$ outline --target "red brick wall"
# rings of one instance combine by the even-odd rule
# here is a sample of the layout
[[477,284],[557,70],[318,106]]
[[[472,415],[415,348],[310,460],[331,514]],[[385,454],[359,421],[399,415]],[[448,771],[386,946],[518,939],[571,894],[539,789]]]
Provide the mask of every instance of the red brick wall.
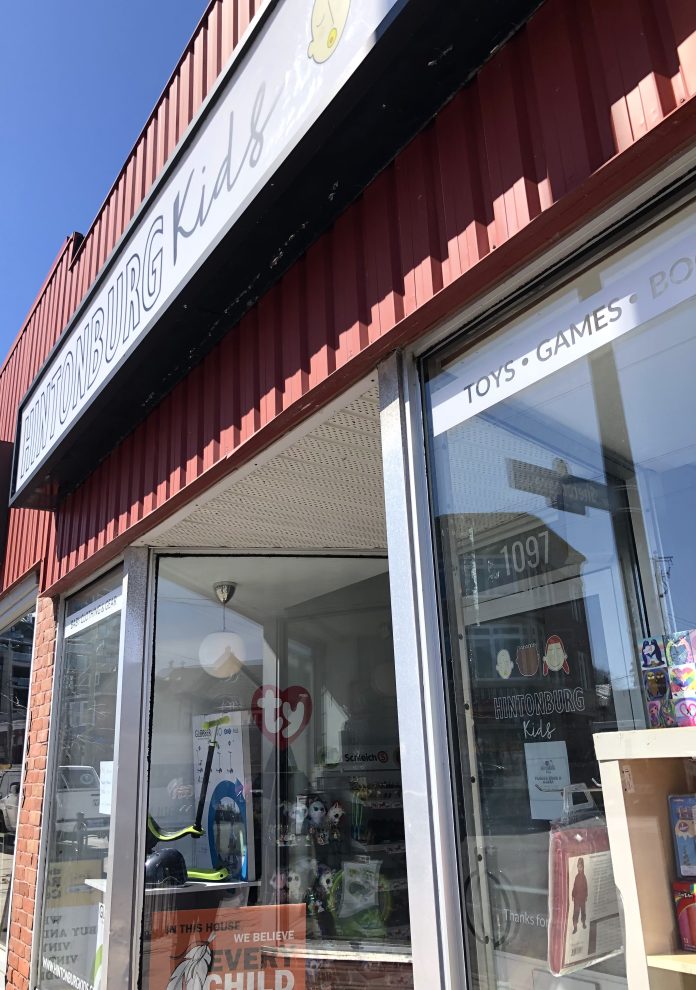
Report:
[[27,748],[22,797],[15,851],[15,867],[10,920],[6,986],[15,990],[29,990],[29,981],[32,934],[35,921],[34,917],[42,810],[47,758],[49,722],[54,664],[56,629],[56,605],[51,598],[39,598],[37,604],[34,657],[32,670],[31,701],[27,732]]

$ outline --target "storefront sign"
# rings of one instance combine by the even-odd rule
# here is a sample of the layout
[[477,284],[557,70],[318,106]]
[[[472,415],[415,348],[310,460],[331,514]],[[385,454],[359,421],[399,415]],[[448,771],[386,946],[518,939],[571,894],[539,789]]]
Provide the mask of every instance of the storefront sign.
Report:
[[304,990],[306,960],[304,956],[306,908],[303,903],[252,907],[153,912],[151,932],[145,932],[145,956],[149,963],[147,985],[165,990],[182,990],[195,987],[204,990]]
[[377,769],[381,768],[388,769],[398,769],[400,765],[399,751],[387,746],[362,747],[344,748],[342,755],[342,765],[348,769],[361,769],[368,768]]
[[64,638],[69,638],[81,632],[95,624],[119,612],[121,607],[121,588],[119,587],[96,601],[91,603],[77,612],[65,623],[64,632]]
[[155,323],[271,178],[282,163],[352,75],[378,39],[382,26],[407,0],[302,0],[278,3],[263,24],[212,108],[203,107],[198,127],[161,185],[155,190],[108,263],[34,385],[19,414],[13,498],[31,481],[53,450],[143,340]]
[[585,559],[552,529],[536,521],[536,517],[527,516],[522,519],[519,531],[488,544],[477,546],[471,551],[463,550],[459,559],[460,577],[463,595],[467,598],[479,598],[489,594],[512,593],[515,587],[523,587],[565,567],[573,567],[578,570]]
[[626,263],[603,277],[603,288],[591,296],[559,304],[551,315],[535,316],[524,321],[492,345],[472,352],[471,359],[462,362],[454,378],[433,394],[432,421],[435,436],[481,413],[651,320],[659,317],[696,294],[696,235],[682,226],[677,234],[672,230],[652,244],[647,259],[641,258],[639,263]]
[[495,719],[518,718],[550,715],[555,714],[585,712],[585,701],[582,688],[576,687],[532,692],[510,695],[502,695],[493,699]]
[[563,460],[558,462],[562,470],[552,470],[539,465],[508,458],[507,465],[508,476],[511,487],[545,497],[549,506],[567,512],[584,515],[589,507],[608,511],[611,507],[610,493],[607,486],[587,479],[570,475]]

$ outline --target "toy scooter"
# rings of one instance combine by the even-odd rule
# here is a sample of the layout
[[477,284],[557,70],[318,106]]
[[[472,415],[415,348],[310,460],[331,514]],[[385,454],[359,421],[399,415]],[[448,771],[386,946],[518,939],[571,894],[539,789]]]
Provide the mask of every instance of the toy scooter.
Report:
[[193,824],[172,833],[163,833],[154,818],[148,814],[148,828],[146,844],[146,883],[156,885],[164,882],[178,884],[184,883],[185,879],[212,882],[227,880],[230,871],[225,866],[209,869],[188,869],[181,853],[177,850],[160,851],[154,848],[160,842],[171,842],[189,836],[196,838],[202,837],[205,833],[202,827],[202,821],[214,754],[217,745],[216,738],[219,726],[230,723],[229,716],[225,715],[219,718],[203,723],[202,729],[213,729],[208,745],[205,765],[195,820]]

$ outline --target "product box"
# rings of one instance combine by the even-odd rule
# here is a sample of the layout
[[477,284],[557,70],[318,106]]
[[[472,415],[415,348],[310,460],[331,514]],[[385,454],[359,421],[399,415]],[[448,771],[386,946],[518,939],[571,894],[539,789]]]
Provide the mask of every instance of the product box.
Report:
[[640,651],[641,661],[641,668],[647,669],[666,665],[666,660],[665,645],[662,635],[641,640],[642,642]]
[[696,725],[696,696],[682,697],[673,702],[676,721],[677,725],[682,726],[687,726]]
[[693,664],[696,659],[696,630],[683,630],[672,634],[665,639],[665,650],[666,660],[669,666],[679,666],[687,664]]
[[[669,684],[671,696],[675,700],[679,698],[692,698],[696,696],[696,665],[692,663],[669,667]],[[645,677],[657,673],[657,671],[649,671],[644,674]]]
[[675,852],[675,858],[677,875],[684,880],[696,877],[696,795],[670,795],[668,799],[670,819]]
[[690,951],[696,951],[696,884],[684,881],[673,881],[672,886],[680,939],[683,949]]

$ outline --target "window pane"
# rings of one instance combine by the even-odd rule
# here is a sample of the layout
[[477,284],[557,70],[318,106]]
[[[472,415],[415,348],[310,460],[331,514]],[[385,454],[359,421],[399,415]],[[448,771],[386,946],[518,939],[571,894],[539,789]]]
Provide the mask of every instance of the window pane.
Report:
[[32,610],[0,635],[0,918],[0,943],[3,947],[7,945],[8,900],[13,864],[21,778],[33,641],[35,615]]
[[120,569],[67,601],[62,660],[57,669],[56,681],[60,686],[52,730],[56,735],[56,761],[47,786],[49,814],[44,840],[48,842],[39,957],[39,987],[98,987],[105,929],[104,911],[110,832],[111,793],[119,654],[121,573]]
[[[474,986],[555,987],[550,975],[591,968],[592,987],[626,986],[619,909],[614,891],[593,733],[681,722],[675,682],[665,665],[665,646],[678,630],[696,629],[694,585],[696,462],[694,391],[688,378],[696,362],[693,252],[686,251],[694,216],[670,222],[578,278],[503,331],[466,350],[459,341],[426,362],[429,457],[446,655],[453,659],[448,671],[453,757],[459,769],[461,872],[470,972]],[[576,858],[561,855],[567,818],[582,837]]]
[[146,863],[142,985],[153,990],[177,975],[199,976],[202,986],[286,990],[372,978],[371,986],[411,986],[410,946],[400,765],[387,568],[385,559],[247,558],[160,558],[158,575],[149,786],[148,854]]

